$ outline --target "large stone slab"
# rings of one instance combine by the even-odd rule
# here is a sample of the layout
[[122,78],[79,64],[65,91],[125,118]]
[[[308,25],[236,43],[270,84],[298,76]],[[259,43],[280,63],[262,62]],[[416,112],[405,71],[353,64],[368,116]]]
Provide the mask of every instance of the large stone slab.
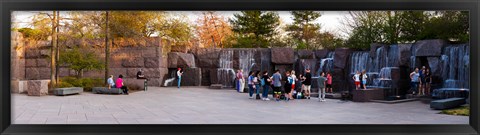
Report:
[[127,58],[123,60],[122,65],[124,67],[132,68],[133,67],[143,67],[144,65],[144,58],[142,57],[129,57],[131,58]]
[[468,89],[458,88],[441,88],[439,89],[434,89],[432,93],[432,98],[438,99],[455,98],[468,98],[469,96],[469,91]]
[[439,57],[427,57],[428,65],[429,63],[430,72],[432,76],[441,76],[442,71],[441,67],[443,66]]
[[335,48],[334,63],[334,68],[336,68],[345,69],[347,65],[348,59],[352,51],[351,49],[345,48],[337,48],[336,50]]
[[[145,80],[143,79],[129,78],[125,78],[123,79],[124,81],[124,85],[128,87],[126,88],[129,88],[129,90],[144,90],[145,86]],[[148,85],[148,80],[147,83]]]
[[47,95],[48,93],[48,85],[50,81],[51,80],[29,80],[27,84],[27,94],[30,96],[38,96]]
[[271,51],[271,55],[272,63],[277,64],[293,64],[295,61],[294,50],[291,48],[272,48]]
[[155,57],[147,57],[143,59],[145,60],[144,65],[146,68],[159,68],[160,62],[159,64],[159,59]]
[[439,39],[433,39],[431,40],[424,40],[418,41],[413,44],[413,49],[415,56],[441,56],[442,50],[445,45],[447,45],[447,42],[443,40]]
[[36,59],[25,59],[25,67],[37,67],[37,63]]
[[85,90],[81,87],[70,87],[68,88],[55,88],[53,92],[54,92],[54,95],[61,96],[70,95],[83,93],[82,92]]
[[40,77],[39,69],[37,68],[26,68],[25,72],[26,78],[26,79],[30,80],[39,79]]
[[399,66],[410,66],[410,63],[411,49],[412,44],[398,44],[399,51],[400,53]]
[[382,89],[362,89],[360,90],[353,90],[351,91],[353,100],[355,102],[368,102],[372,100],[383,100],[384,98],[384,90]]
[[329,51],[327,49],[324,49],[320,50],[315,50],[315,55],[316,59],[321,59],[327,57]]
[[297,52],[299,60],[300,59],[314,59],[315,57],[315,53],[311,50],[298,50]]
[[11,83],[11,92],[14,93],[23,93],[27,92],[28,85],[28,81],[24,80],[12,80]]
[[[201,69],[199,68],[184,68],[184,69],[181,82],[181,86],[201,86],[201,82],[202,78],[201,73]],[[178,82],[176,78],[175,80],[172,84],[173,86],[177,86]],[[171,75],[169,76],[174,76],[171,74],[173,74],[176,75],[176,71],[172,69],[171,72],[170,70]]]
[[97,94],[121,94],[124,92],[121,89],[117,88],[113,88],[109,89],[106,87],[93,87],[92,89],[92,93]]
[[181,67],[185,68],[188,67],[192,68],[196,67],[195,62],[195,60],[193,54],[185,53],[176,52],[172,52],[168,54],[168,67],[171,68],[176,68]]
[[466,103],[466,100],[463,98],[449,98],[445,99],[437,100],[430,102],[430,108],[438,110],[441,110],[453,108],[457,107]]
[[372,43],[371,45],[370,43],[370,50],[369,54],[370,52],[370,57],[376,57],[376,50],[380,47],[385,46],[385,44],[376,43]]

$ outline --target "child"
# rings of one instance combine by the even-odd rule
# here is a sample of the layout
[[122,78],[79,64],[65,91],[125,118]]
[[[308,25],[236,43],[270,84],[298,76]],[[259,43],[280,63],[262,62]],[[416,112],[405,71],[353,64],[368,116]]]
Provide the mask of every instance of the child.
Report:
[[360,72],[358,71],[356,71],[356,73],[353,77],[354,82],[356,87],[356,90],[358,90],[360,86]]

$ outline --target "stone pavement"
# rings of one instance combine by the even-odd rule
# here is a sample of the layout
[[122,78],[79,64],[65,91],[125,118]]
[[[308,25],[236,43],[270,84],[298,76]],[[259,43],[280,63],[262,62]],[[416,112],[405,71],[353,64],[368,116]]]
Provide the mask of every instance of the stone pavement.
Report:
[[63,96],[49,96],[35,97],[22,94],[12,94],[12,124],[19,124],[468,124],[469,117],[438,114],[439,111],[429,109],[429,105],[418,101],[394,104],[345,102],[328,98],[326,102],[318,102],[317,98],[287,101],[265,101],[248,99],[248,93],[238,93],[234,90],[214,90],[203,87],[183,87],[179,90],[175,87],[149,87],[148,91],[133,92],[129,95],[104,95],[85,92],[79,95]]

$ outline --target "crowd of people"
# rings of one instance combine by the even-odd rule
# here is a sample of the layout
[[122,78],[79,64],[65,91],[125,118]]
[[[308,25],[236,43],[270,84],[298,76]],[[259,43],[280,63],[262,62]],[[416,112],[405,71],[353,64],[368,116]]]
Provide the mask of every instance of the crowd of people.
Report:
[[410,72],[411,86],[411,90],[413,95],[425,96],[429,96],[431,92],[430,91],[432,81],[432,77],[429,69],[424,66],[423,66],[421,70],[418,69],[420,68],[415,68],[415,69],[411,74]]
[[[241,69],[237,71],[236,77],[237,83],[236,89],[241,93],[243,92],[245,84],[248,86],[249,98],[252,99],[260,99],[266,101],[270,100],[268,97],[269,88],[273,88],[273,99],[277,101],[284,100],[288,101],[301,98],[310,99],[311,97],[312,74],[310,73],[310,69],[306,69],[304,74],[298,74],[298,78],[295,70],[286,71],[284,76],[281,75],[280,70],[276,70],[270,77],[267,71],[250,71],[247,78],[244,79],[243,70]],[[333,92],[332,85],[332,75],[328,72],[326,76],[322,71],[317,82],[319,87],[319,101],[326,101],[325,96],[326,92]],[[296,87],[301,84],[300,90]],[[262,94],[260,95],[261,90]],[[254,96],[256,92],[256,96]]]

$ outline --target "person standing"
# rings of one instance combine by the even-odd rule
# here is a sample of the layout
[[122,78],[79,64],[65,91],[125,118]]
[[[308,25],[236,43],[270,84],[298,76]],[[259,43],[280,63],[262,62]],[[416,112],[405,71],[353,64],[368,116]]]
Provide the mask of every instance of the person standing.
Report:
[[254,77],[254,73],[255,72],[251,71],[250,70],[249,75],[247,79],[247,83],[249,90],[249,98],[252,99],[253,99],[253,94],[255,90],[254,86],[255,88],[255,86],[253,82]]
[[292,85],[293,79],[291,75],[290,76],[290,71],[286,71],[285,76],[286,74],[286,78],[284,87],[285,93],[284,92],[285,99],[287,102],[290,98],[290,95],[292,91],[292,87],[291,89]]
[[260,99],[261,98],[260,95],[260,88],[261,90],[260,84],[261,86],[259,76],[260,75],[260,71],[256,71],[254,74],[253,82],[255,87],[254,88],[256,92],[256,99]]
[[115,83],[113,79],[113,75],[110,75],[108,79],[107,80],[108,85],[108,89],[115,88]]
[[429,69],[427,68],[425,72],[425,90],[426,94],[424,95],[430,96],[430,89],[432,81],[432,79],[431,74]]
[[362,78],[361,82],[362,80],[362,85],[363,89],[366,89],[367,79],[368,77],[366,73],[366,70],[363,70],[362,73]]
[[178,68],[177,74],[178,82],[177,87],[180,88],[181,84],[181,80],[183,73],[183,72],[181,68]]
[[296,78],[295,72],[293,69],[291,72],[291,75],[290,75],[292,79],[291,92],[289,94],[289,98],[291,99],[295,99],[293,97],[293,93],[295,90],[296,85],[296,81],[298,81],[297,76]]
[[323,71],[318,79],[319,95],[319,102],[323,102],[326,101],[325,98],[325,86],[327,79],[325,76],[324,78],[325,74]]
[[263,74],[262,78],[263,84],[261,84],[263,87],[262,100],[266,101],[270,100],[268,98],[268,93],[270,85],[271,80],[269,76],[268,75],[268,71],[264,71]]
[[305,82],[304,80],[305,90],[304,88],[305,92],[305,97],[308,99],[310,99],[311,89],[312,76],[310,72],[310,69],[306,69],[306,72],[304,78]]
[[240,69],[237,75],[237,77],[239,81],[239,92],[242,93],[244,92],[245,84],[245,79],[243,75],[243,71],[244,70]]
[[125,85],[124,87],[124,83],[122,77],[123,79],[123,75],[119,75],[119,76],[116,81],[116,85],[115,85],[117,88],[122,89],[124,94],[128,95],[129,93],[128,94],[128,89]]
[[326,76],[327,80],[326,87],[326,92],[328,93],[330,90],[330,93],[333,93],[332,84],[332,76],[330,72],[327,72],[327,78]]
[[419,84],[418,86],[419,88],[418,93],[419,95],[423,95],[424,93],[424,89],[423,84],[424,86],[424,80],[425,66],[421,66],[423,67],[418,71],[419,77],[419,82],[418,80]]
[[359,89],[360,85],[360,72],[358,71],[356,71],[356,73],[353,77],[354,83],[357,91]]
[[272,77],[273,83],[274,88],[273,86],[274,98],[277,100],[275,101],[279,101],[280,96],[281,92],[281,80],[282,78],[279,70],[276,70]]
[[418,68],[414,68],[416,69],[410,74],[412,94],[414,95],[418,92],[419,74],[419,70]]

